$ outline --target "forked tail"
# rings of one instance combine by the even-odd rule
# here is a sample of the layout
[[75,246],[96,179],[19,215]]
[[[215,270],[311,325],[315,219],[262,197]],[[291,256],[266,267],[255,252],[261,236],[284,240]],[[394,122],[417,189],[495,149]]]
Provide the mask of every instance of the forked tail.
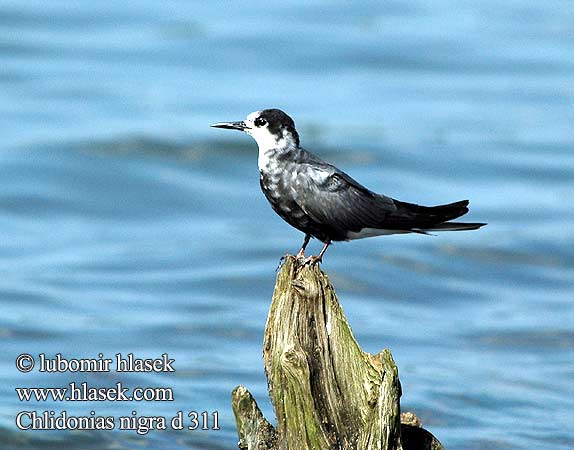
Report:
[[398,209],[397,213],[410,219],[409,228],[413,231],[425,232],[428,231],[451,231],[474,230],[478,229],[487,223],[476,223],[450,222],[450,220],[460,217],[467,213],[469,201],[465,200],[443,205],[428,207],[394,200]]

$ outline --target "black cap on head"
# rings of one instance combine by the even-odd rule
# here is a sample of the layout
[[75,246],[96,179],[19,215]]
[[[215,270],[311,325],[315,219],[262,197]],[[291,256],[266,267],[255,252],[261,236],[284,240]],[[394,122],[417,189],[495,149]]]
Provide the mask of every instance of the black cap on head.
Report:
[[299,145],[299,136],[296,130],[294,121],[286,113],[279,109],[266,109],[261,111],[259,117],[263,118],[269,123],[268,128],[271,133],[278,136],[282,135],[283,130],[287,131],[291,134],[297,145]]

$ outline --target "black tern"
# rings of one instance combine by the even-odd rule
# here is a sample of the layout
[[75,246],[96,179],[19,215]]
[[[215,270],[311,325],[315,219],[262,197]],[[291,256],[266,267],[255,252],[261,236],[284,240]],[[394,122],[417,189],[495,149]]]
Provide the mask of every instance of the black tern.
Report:
[[344,172],[301,147],[293,119],[279,109],[267,109],[250,113],[244,121],[214,123],[212,127],[243,131],[253,137],[258,144],[259,152],[258,161],[261,189],[275,212],[288,223],[305,234],[305,240],[296,258],[304,258],[306,248],[312,236],[325,244],[319,254],[308,258],[311,263],[320,262],[331,241],[346,241],[375,236],[408,233],[426,234],[436,231],[476,230],[486,223],[464,223],[450,221],[467,213],[469,201],[464,200],[442,205],[428,207],[396,200],[369,190]]

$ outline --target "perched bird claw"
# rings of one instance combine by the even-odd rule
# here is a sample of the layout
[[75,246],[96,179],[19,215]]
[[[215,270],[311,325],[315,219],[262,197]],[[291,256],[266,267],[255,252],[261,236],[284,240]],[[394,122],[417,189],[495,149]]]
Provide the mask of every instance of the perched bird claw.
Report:
[[322,262],[322,258],[320,258],[317,256],[310,256],[303,258],[302,266],[308,265],[311,266],[318,263]]
[[318,256],[312,256],[310,257],[309,258],[309,264],[312,265],[322,263],[322,257]]

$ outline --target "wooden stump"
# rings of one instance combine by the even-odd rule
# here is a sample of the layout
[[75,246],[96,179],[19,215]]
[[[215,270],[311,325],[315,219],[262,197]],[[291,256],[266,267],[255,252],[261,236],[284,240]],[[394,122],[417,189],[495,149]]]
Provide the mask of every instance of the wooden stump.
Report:
[[431,434],[418,426],[411,412],[407,423],[401,425],[400,402],[401,391],[397,368],[388,348],[375,355],[363,352],[354,337],[328,277],[317,265],[302,265],[294,257],[287,257],[278,275],[265,333],[263,355],[270,397],[276,414],[277,424],[275,428],[264,418],[251,394],[242,386],[237,387],[232,393],[232,403],[238,429],[240,449],[255,450],[269,449],[294,450],[352,449],[361,450],[439,450],[443,447]]

